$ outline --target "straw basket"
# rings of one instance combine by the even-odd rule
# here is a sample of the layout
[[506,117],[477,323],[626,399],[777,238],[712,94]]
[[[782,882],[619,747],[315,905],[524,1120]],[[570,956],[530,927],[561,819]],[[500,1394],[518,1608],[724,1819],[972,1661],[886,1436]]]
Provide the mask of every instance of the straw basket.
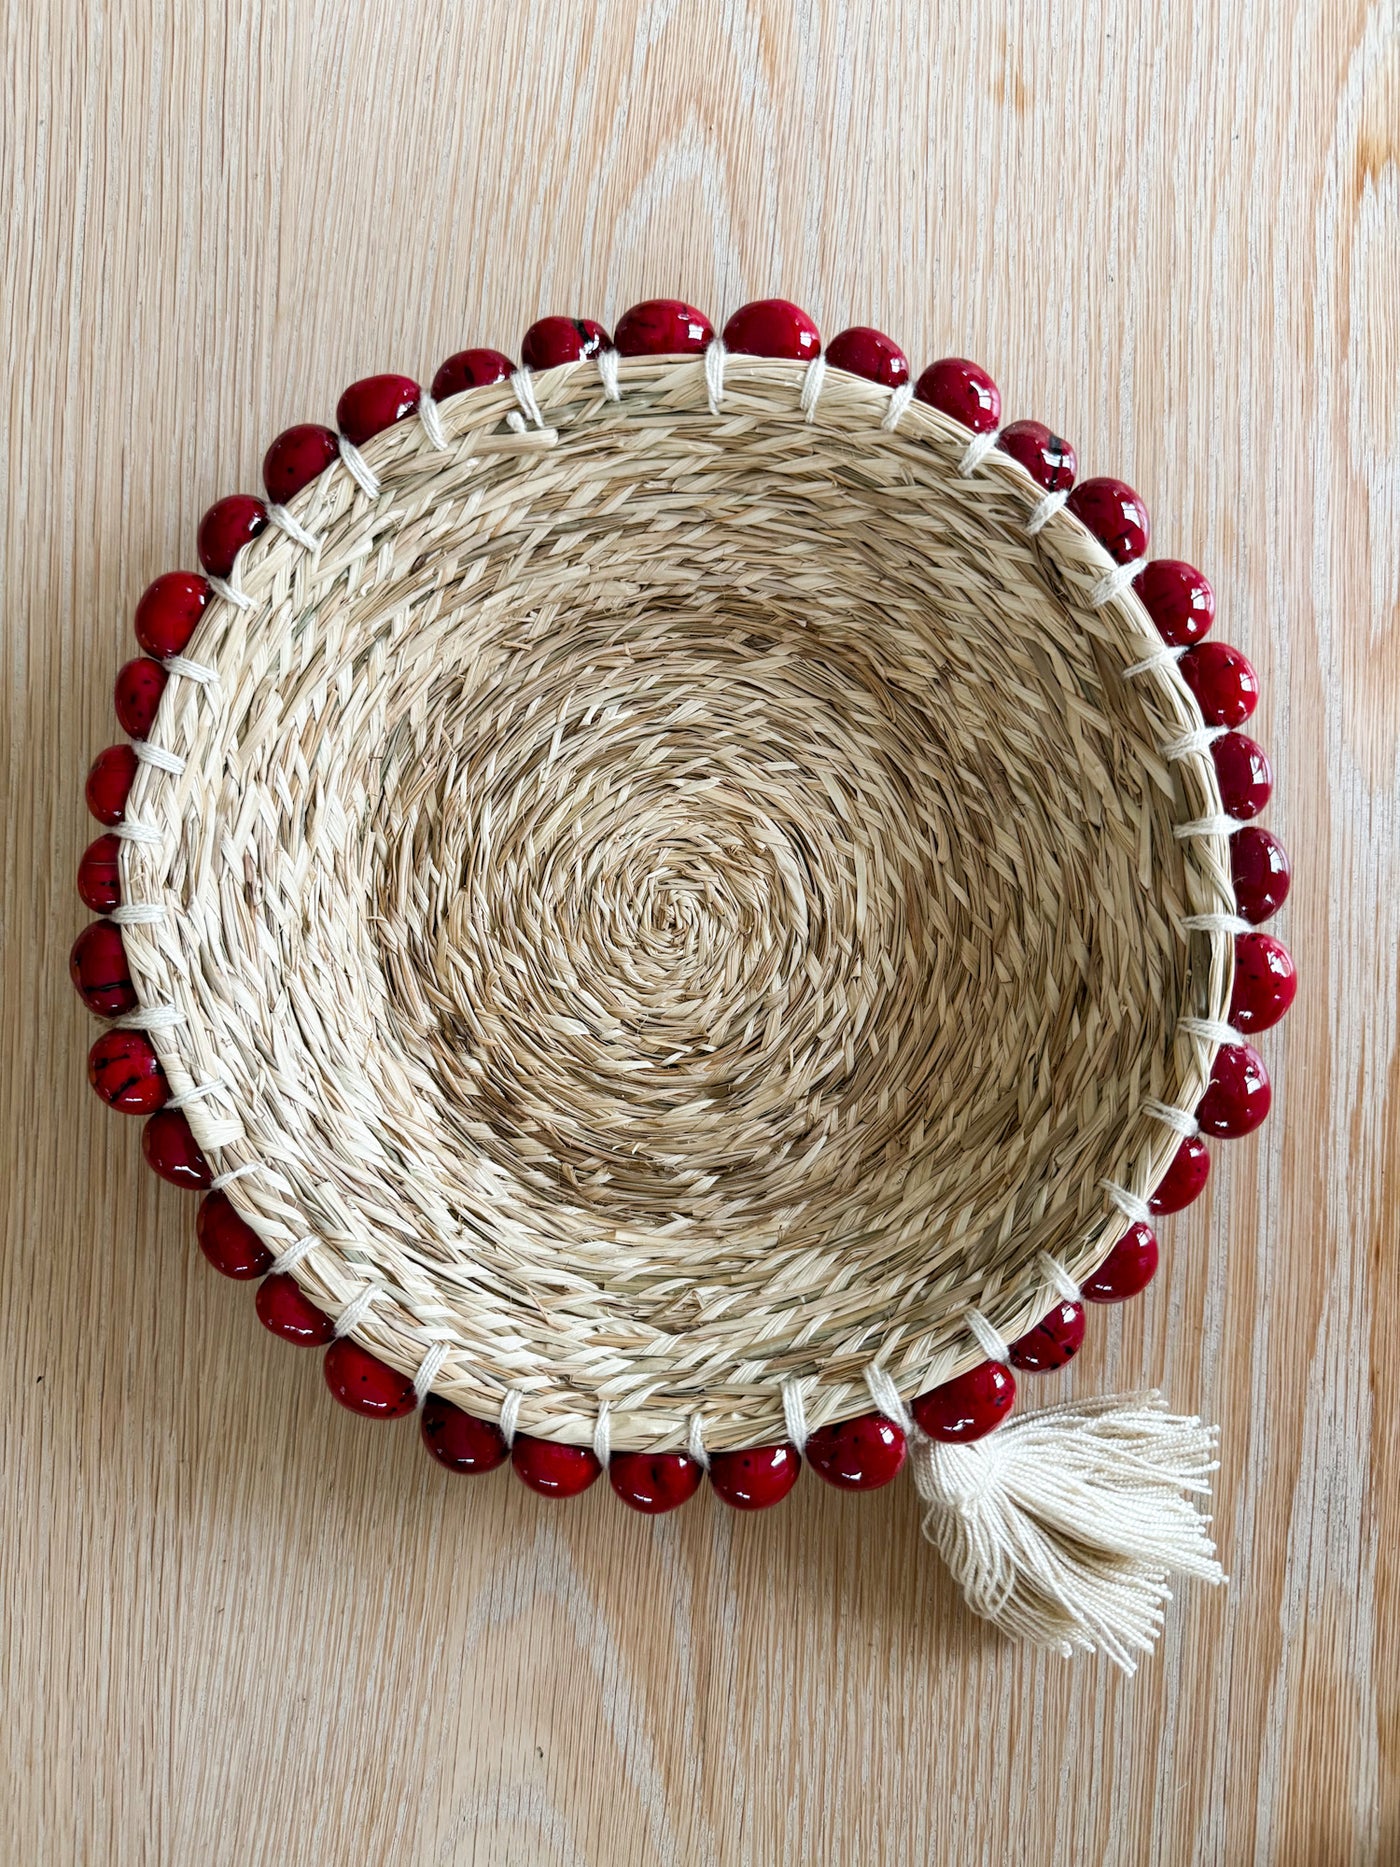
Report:
[[[875,1408],[915,1435],[926,1496],[942,1449],[914,1427],[910,1404],[1023,1338],[1103,1263],[1191,1135],[1231,1004],[1236,897],[1210,730],[1122,564],[1010,455],[915,396],[824,364],[733,353],[717,341],[695,356],[593,356],[416,405],[275,508],[200,603],[194,634],[171,655],[122,809],[116,912],[134,994],[109,1037],[154,1049],[160,1099],[186,1123],[207,1178],[274,1274],[399,1382],[504,1434],[619,1456],[676,1453],[697,1470],[732,1450],[794,1445]],[[1049,1625],[1016,1627],[1061,1644],[1116,1644],[1072,1629],[1052,1600]],[[1207,1468],[1198,1434],[1173,1487]],[[1100,1432],[1102,1405],[1064,1430]]]

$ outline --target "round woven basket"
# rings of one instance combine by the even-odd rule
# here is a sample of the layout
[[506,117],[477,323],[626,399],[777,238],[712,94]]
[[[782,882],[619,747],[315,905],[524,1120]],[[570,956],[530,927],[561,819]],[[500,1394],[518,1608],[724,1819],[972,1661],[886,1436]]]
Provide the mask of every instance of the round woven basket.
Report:
[[922,402],[835,369],[734,355],[585,361],[427,404],[314,482],[246,549],[172,671],[130,795],[121,856],[124,938],[143,1013],[171,1089],[237,1210],[340,1329],[460,1407],[549,1439],[641,1449],[744,1447],[868,1410],[872,1392],[912,1397],[1020,1335],[1105,1257],[1172,1159],[1207,1080],[1231,990],[1229,829],[1200,715],[1121,565],[1010,457]]

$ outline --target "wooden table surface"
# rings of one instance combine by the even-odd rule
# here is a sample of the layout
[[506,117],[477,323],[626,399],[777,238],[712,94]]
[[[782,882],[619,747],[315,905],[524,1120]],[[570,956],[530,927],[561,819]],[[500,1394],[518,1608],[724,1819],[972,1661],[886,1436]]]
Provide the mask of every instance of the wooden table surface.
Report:
[[[1400,1858],[1397,1506],[1397,947],[1400,942],[1400,21],[1394,1],[896,5],[886,0],[611,0],[96,6],[6,8],[0,558],[3,599],[3,1419],[0,1859],[18,1862],[841,1862],[1376,1863]],[[247,1290],[211,1275],[192,1243],[193,1204],[143,1169],[136,1124],[106,1115],[81,1079],[89,1027],[66,981],[86,763],[113,736],[109,692],[137,594],[160,569],[192,562],[196,519],[215,495],[256,484],[264,444],[288,420],[326,417],[347,380],[389,366],[422,376],[464,342],[514,343],[535,315],[557,309],[611,318],[640,295],[678,292],[718,313],[775,290],[805,301],[827,331],[869,320],[921,358],[956,351],[987,362],[1012,414],[1040,414],[1077,441],[1084,470],[1122,472],[1154,509],[1158,550],[1205,566],[1219,591],[1221,627],[1260,667],[1259,731],[1278,768],[1272,814],[1299,872],[1280,928],[1299,958],[1301,1000],[1266,1049],[1276,1114],[1257,1139],[1220,1149],[1208,1198],[1164,1230],[1164,1270],[1145,1300],[1097,1315],[1064,1390],[1084,1394],[1150,1382],[1223,1426],[1216,1527],[1232,1586],[1180,1595],[1159,1651],[1137,1677],[1015,1650],[966,1614],[919,1530],[911,1489],[848,1499],[809,1479],[780,1511],[743,1521],[704,1500],[659,1523],[631,1517],[602,1486],[571,1507],[546,1507],[508,1479],[452,1480],[419,1454],[412,1425],[370,1427],[331,1404],[315,1364],[262,1332]]]

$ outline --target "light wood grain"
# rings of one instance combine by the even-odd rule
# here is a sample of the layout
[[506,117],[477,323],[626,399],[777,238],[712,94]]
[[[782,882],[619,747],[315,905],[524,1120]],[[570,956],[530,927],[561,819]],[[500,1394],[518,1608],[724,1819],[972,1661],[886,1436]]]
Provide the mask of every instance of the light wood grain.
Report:
[[[1385,1862],[1400,1853],[1397,1294],[1400,597],[1400,31],[1394,3],[979,5],[706,0],[537,4],[82,5],[54,0],[6,9],[0,557],[3,599],[4,1287],[0,1857],[19,1862],[397,1861],[446,1864],[806,1861]],[[111,736],[109,690],[135,597],[154,572],[191,559],[196,518],[214,495],[254,483],[264,442],[291,418],[324,417],[348,379],[385,365],[423,373],[466,340],[505,343],[546,308],[613,315],[640,294],[679,291],[717,312],[778,287],[808,302],[825,329],[871,320],[921,358],[955,349],[991,365],[1013,413],[1041,414],[1075,438],[1087,468],[1132,477],[1156,512],[1158,549],[1202,563],[1265,684],[1259,727],[1279,770],[1272,819],[1294,851],[1299,877],[1282,925],[1303,973],[1299,1006],[1266,1047],[1279,1094],[1260,1140],[1221,1150],[1209,1199],[1168,1229],[1165,1269],[1147,1299],[1094,1321],[1069,1392],[1154,1382],[1224,1426],[1216,1525],[1233,1586],[1180,1598],[1159,1654],[1135,1680],[1012,1650],[965,1615],[918,1532],[910,1493],[845,1500],[809,1480],[771,1517],[742,1522],[701,1501],[658,1525],[631,1518],[604,1490],[551,1510],[505,1479],[453,1482],[418,1455],[411,1428],[370,1428],[330,1404],[315,1366],[260,1331],[247,1292],[212,1277],[191,1245],[192,1206],[142,1168],[135,1125],[105,1116],[81,1080],[86,1023],[64,979],[87,760]]]

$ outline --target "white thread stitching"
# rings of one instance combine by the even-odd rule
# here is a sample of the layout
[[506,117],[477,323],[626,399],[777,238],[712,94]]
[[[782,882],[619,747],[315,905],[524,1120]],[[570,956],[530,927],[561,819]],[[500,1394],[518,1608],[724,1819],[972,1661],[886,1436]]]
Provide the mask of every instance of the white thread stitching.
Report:
[[1187,1016],[1178,1019],[1177,1028],[1188,1035],[1218,1046],[1242,1044],[1245,1040],[1242,1035],[1226,1021]]
[[1180,924],[1184,929],[1212,934],[1217,933],[1221,934],[1238,935],[1253,931],[1253,924],[1236,914],[1228,912],[1207,912],[1183,917]]
[[122,1015],[112,1021],[114,1028],[143,1031],[151,1031],[173,1028],[186,1022],[185,1014],[173,1005],[157,1005],[135,1009]]
[[210,1190],[221,1191],[227,1186],[260,1170],[261,1162],[248,1162],[218,1174],[211,1179]]
[[381,488],[380,480],[370,467],[358,448],[343,434],[338,437],[339,452],[342,461],[359,487],[369,499],[376,500],[379,496]]
[[1067,491],[1056,491],[1047,493],[1037,501],[1028,518],[1026,526],[1027,533],[1034,536],[1044,529],[1049,520],[1065,506],[1069,496]]
[[167,908],[162,902],[137,902],[119,906],[111,910],[108,917],[118,926],[156,925],[166,918]]
[[781,1397],[787,1436],[800,1455],[803,1451],[808,1437],[808,1431],[804,1401],[799,1382],[795,1377],[790,1377],[781,1383]]
[[1088,602],[1092,608],[1100,608],[1124,594],[1131,586],[1146,564],[1146,559],[1137,559],[1123,564],[1116,564],[1097,581],[1089,592]]
[[1196,1116],[1190,1111],[1173,1107],[1153,1098],[1145,1098],[1142,1107],[1147,1114],[1186,1138],[1194,1138],[1200,1131]]
[[1147,1200],[1108,1180],[1104,1180],[1102,1184],[1124,1216],[1131,1222],[1146,1224],[1154,1217]]
[[134,743],[133,750],[138,761],[177,777],[183,775],[187,762],[179,755],[143,739]]
[[314,1235],[303,1235],[275,1257],[270,1268],[270,1274],[284,1274],[290,1272],[316,1245],[318,1241]]
[[413,1385],[418,1406],[423,1406],[431,1388],[450,1352],[450,1344],[438,1340],[428,1348],[413,1377]]
[[596,363],[605,398],[610,401],[617,402],[621,399],[619,372],[620,354],[615,348],[607,348],[597,352]]
[[365,1285],[341,1312],[335,1323],[334,1333],[338,1339],[350,1334],[360,1323],[373,1305],[380,1293],[382,1286],[373,1282]]
[[1173,834],[1177,839],[1204,838],[1221,835],[1230,836],[1243,827],[1243,822],[1223,813],[1173,825]]
[[254,599],[231,582],[221,578],[210,576],[208,580],[211,587],[218,596],[241,610],[246,610],[254,607]]
[[827,365],[823,355],[818,354],[809,364],[804,375],[800,398],[800,405],[807,423],[813,422],[817,405],[825,380]]
[[145,846],[157,846],[163,842],[163,834],[156,826],[137,819],[127,819],[114,827],[113,833],[121,840]]
[[173,1109],[182,1109],[211,1095],[221,1095],[227,1093],[226,1085],[220,1080],[210,1080],[203,1083],[193,1085],[190,1089],[168,1098],[164,1106]]
[[913,1423],[912,1418],[892,1378],[886,1369],[875,1364],[868,1364],[864,1371],[864,1378],[873,1403],[878,1412],[898,1425],[907,1434],[912,1431]]
[[962,479],[971,478],[997,446],[998,430],[973,435],[958,464],[958,474]]
[[710,1461],[704,1438],[704,1426],[702,1416],[697,1412],[690,1414],[687,1436],[687,1453],[706,1473],[710,1468]]
[[988,1358],[999,1361],[1006,1361],[1011,1346],[985,1315],[975,1307],[969,1307],[965,1313],[968,1328],[978,1346]]
[[302,525],[286,506],[272,504],[266,509],[269,522],[307,550],[316,550],[320,543],[319,538]]
[[502,1400],[499,1417],[499,1427],[508,1447],[512,1448],[517,1434],[518,1418],[523,1398],[520,1390],[512,1388],[507,1391]]
[[886,432],[894,432],[914,397],[914,387],[907,382],[892,388],[889,404],[880,424],[882,430]]
[[537,401],[533,387],[532,372],[526,367],[513,372],[509,380],[524,419],[542,428],[544,420]]
[[418,411],[422,425],[431,445],[439,451],[448,451],[449,441],[443,426],[438,406],[432,395],[425,391],[420,396]]
[[1227,734],[1228,729],[1223,727],[1203,727],[1186,732],[1176,739],[1164,742],[1159,748],[1163,757],[1172,761],[1207,752],[1216,741]]
[[1187,651],[1184,646],[1156,649],[1152,654],[1124,669],[1124,678],[1130,678],[1177,663]]
[[715,337],[704,352],[704,366],[708,405],[712,415],[718,415],[724,398],[725,388],[724,384],[726,359],[728,354],[722,339]]
[[592,1443],[594,1454],[600,1465],[606,1469],[610,1463],[611,1449],[611,1437],[610,1424],[611,1402],[605,1398],[600,1403],[594,1426]]
[[217,670],[179,655],[173,655],[166,658],[162,664],[169,675],[194,681],[203,685],[211,685],[217,682]]
[[1036,1260],[1050,1286],[1059,1298],[1068,1302],[1079,1302],[1081,1295],[1081,1287],[1063,1266],[1046,1252],[1040,1252]]

